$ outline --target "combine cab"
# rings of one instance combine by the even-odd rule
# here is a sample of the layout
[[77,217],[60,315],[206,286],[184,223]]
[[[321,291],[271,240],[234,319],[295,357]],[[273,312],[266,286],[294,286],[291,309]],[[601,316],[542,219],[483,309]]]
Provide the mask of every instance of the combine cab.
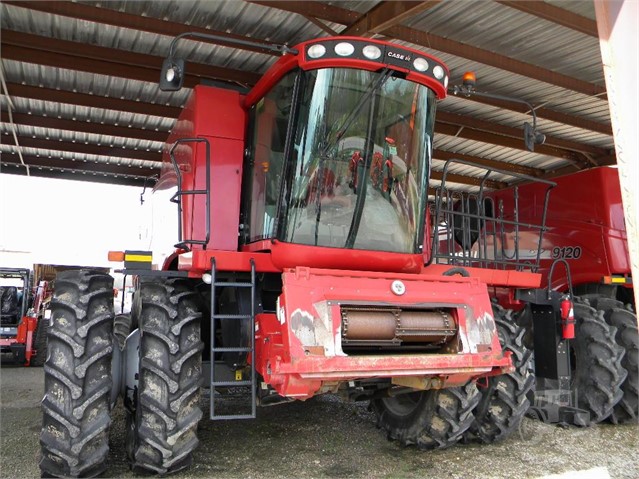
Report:
[[[272,46],[283,55],[250,91],[224,86],[196,86],[167,142],[161,174],[154,190],[152,251],[115,252],[110,258],[124,261],[124,273],[135,277],[138,284],[130,316],[120,314],[115,321],[121,342],[111,343],[114,321],[111,277],[92,270],[59,274],[53,304],[50,359],[47,363],[41,467],[44,474],[70,476],[98,474],[106,468],[110,407],[121,394],[128,416],[127,450],[132,467],[166,475],[188,466],[197,443],[201,385],[210,389],[210,420],[254,418],[257,406],[306,399],[329,391],[351,400],[368,400],[390,438],[428,450],[452,446],[464,437],[488,443],[506,438],[515,430],[529,406],[528,396],[533,386],[532,353],[524,340],[525,328],[514,320],[513,312],[490,300],[495,289],[539,288],[538,257],[524,259],[504,245],[519,245],[523,227],[544,233],[544,209],[526,225],[516,219],[516,200],[508,213],[495,206],[488,222],[481,189],[476,193],[475,212],[457,208],[444,181],[431,199],[436,206],[431,215],[428,197],[436,103],[446,95],[449,71],[442,62],[422,52],[370,38],[338,37],[306,42],[292,48]],[[185,62],[174,56],[174,45],[163,69],[162,88],[179,89]],[[472,248],[473,235],[488,235],[496,246],[482,257]],[[245,391],[245,401],[225,401],[227,392]],[[442,253],[440,246],[453,237],[454,247]],[[554,184],[541,182],[546,191]]]

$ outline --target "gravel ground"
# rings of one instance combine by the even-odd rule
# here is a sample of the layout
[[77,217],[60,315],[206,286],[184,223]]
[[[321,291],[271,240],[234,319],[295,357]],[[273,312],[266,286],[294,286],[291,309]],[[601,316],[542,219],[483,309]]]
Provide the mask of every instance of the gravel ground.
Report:
[[[564,478],[639,478],[639,429],[636,425],[616,426],[604,424],[585,429],[572,428],[564,429],[525,419],[519,433],[505,442],[493,445],[465,444],[442,451],[422,452],[387,441],[383,433],[376,428],[374,417],[363,404],[344,403],[332,396],[322,396],[303,403],[298,402],[258,409],[258,418],[252,421],[230,422],[201,421],[199,429],[200,447],[196,452],[194,466],[172,478],[204,477],[215,478],[420,478],[428,477],[466,478],[534,478],[557,474]],[[43,394],[43,372],[41,368],[20,368],[3,365],[0,371],[0,477],[24,478],[39,477],[38,463],[39,449],[38,439],[41,422],[39,403]],[[106,475],[110,477],[136,477],[127,469],[124,445],[125,416],[119,404],[113,416],[110,465]],[[583,471],[573,475],[568,471]]]

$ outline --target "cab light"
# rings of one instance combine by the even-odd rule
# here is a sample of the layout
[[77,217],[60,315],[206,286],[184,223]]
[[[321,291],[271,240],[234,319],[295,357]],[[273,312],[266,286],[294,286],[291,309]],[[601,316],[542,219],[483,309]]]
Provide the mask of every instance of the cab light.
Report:
[[310,46],[307,52],[307,54],[309,57],[314,59],[322,57],[326,52],[326,49],[324,45],[320,44],[316,44],[311,46]]
[[363,48],[362,52],[365,57],[371,60],[374,60],[380,58],[382,54],[381,49],[376,46],[372,45],[368,45]]
[[335,53],[340,56],[349,56],[353,54],[354,50],[354,46],[351,44],[347,42],[342,42],[337,44],[336,44],[334,48]]
[[438,65],[433,68],[433,73],[436,79],[440,80],[445,76],[445,72],[443,68],[440,66]]
[[414,60],[413,65],[416,70],[420,72],[424,72],[424,71],[428,70],[429,66],[428,62],[423,58],[419,57]]

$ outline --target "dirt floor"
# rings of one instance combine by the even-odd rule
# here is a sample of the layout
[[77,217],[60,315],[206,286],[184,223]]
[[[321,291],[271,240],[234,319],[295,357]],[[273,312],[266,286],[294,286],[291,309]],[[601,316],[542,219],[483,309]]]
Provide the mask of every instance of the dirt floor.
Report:
[[[200,446],[195,455],[195,463],[190,469],[171,477],[248,478],[465,478],[535,478],[558,474],[563,478],[639,478],[639,428],[635,426],[598,425],[587,429],[561,428],[526,419],[517,435],[502,443],[494,445],[467,444],[436,452],[421,452],[413,448],[403,448],[387,439],[375,425],[375,419],[364,404],[344,403],[331,395],[300,403],[292,403],[260,409],[256,421],[216,422],[203,420],[199,427]],[[39,403],[43,395],[43,372],[41,368],[21,368],[3,365],[0,371],[0,477],[23,478],[40,477],[38,466],[39,452],[38,438],[41,422]],[[111,435],[111,457],[107,477],[135,477],[127,468],[124,444],[125,416],[119,404],[114,413]]]

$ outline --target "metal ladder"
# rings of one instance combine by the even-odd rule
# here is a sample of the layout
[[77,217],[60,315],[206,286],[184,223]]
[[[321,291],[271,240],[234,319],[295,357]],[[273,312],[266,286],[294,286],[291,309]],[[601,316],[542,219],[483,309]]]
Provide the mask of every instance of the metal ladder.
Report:
[[[231,282],[217,281],[215,258],[211,259],[211,316],[210,320],[211,332],[211,372],[210,385],[211,389],[210,402],[210,420],[250,419],[256,418],[256,407],[257,381],[254,363],[255,359],[255,289],[256,277],[254,260],[250,259],[251,269],[251,278],[249,282]],[[246,353],[251,355],[251,375],[250,380],[224,381],[215,381],[215,353],[228,353],[226,352]],[[251,412],[244,414],[216,414],[215,407],[215,387],[237,387],[239,386],[249,386],[251,390]],[[250,347],[216,347],[215,340],[215,322],[222,319],[229,320],[250,320]],[[216,287],[239,288],[250,288],[251,294],[250,314],[216,314]]]

